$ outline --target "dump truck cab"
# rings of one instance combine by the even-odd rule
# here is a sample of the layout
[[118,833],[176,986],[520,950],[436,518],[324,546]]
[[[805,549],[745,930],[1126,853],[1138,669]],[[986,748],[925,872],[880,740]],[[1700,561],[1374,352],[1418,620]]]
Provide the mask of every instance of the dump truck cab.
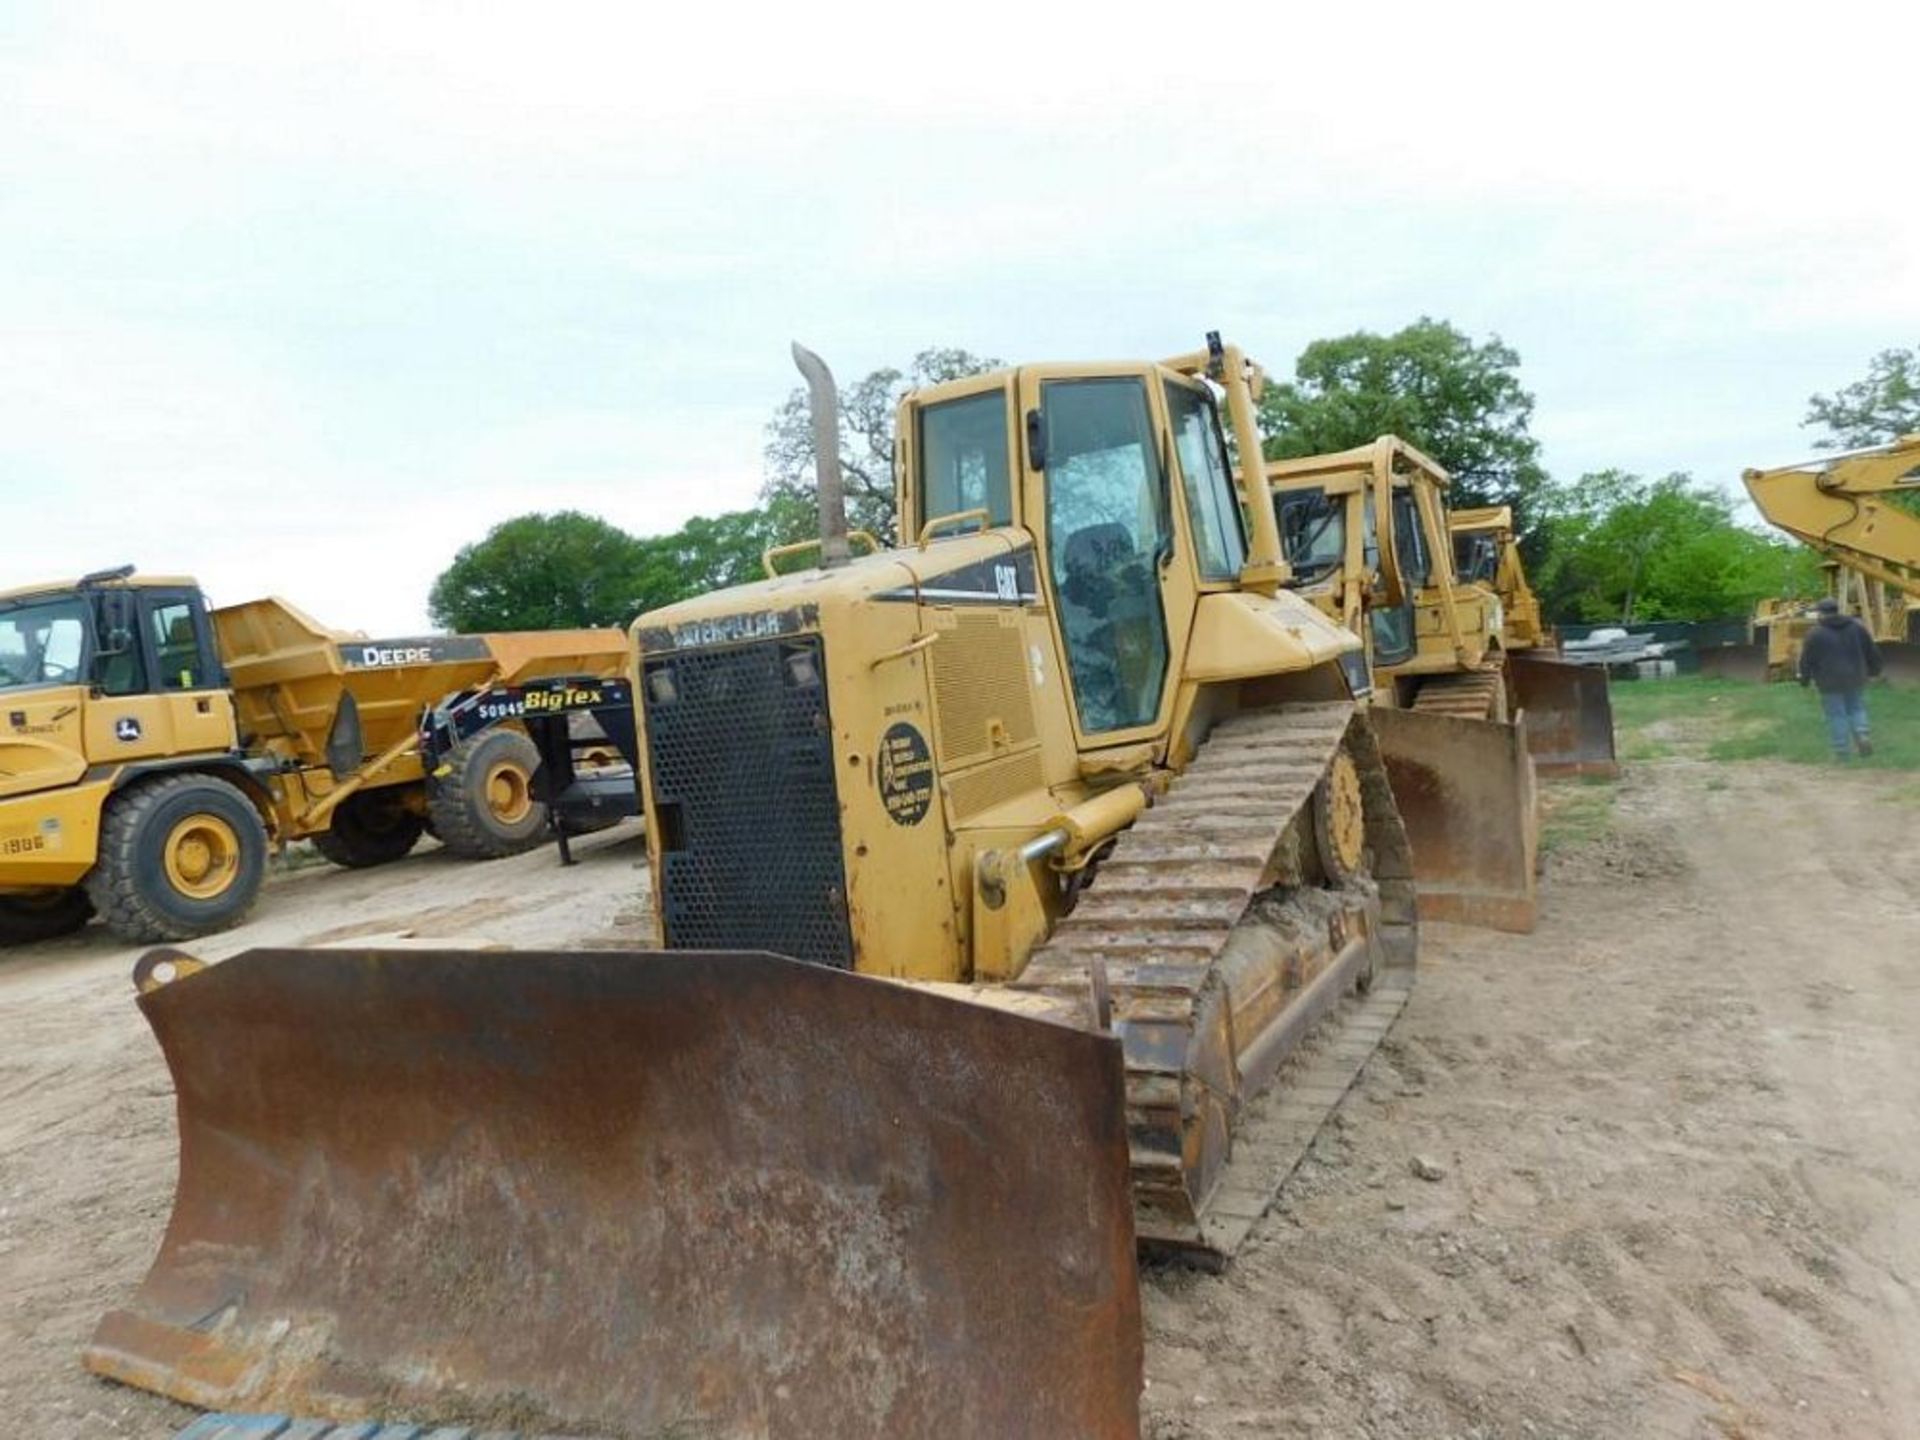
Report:
[[[1142,810],[1154,785],[1189,758],[1238,681],[1270,676],[1329,698],[1347,696],[1339,661],[1359,643],[1296,596],[1278,588],[1277,534],[1248,534],[1227,460],[1216,388],[1202,377],[1225,353],[1160,364],[1031,365],[910,393],[897,413],[896,486],[903,546],[692,600],[643,617],[635,627],[656,902],[669,946],[763,946],[845,968],[931,980],[1001,980],[1017,975],[1072,893],[1072,876],[1042,862],[1083,860]],[[927,887],[900,885],[902,871],[927,878]]]
[[24,587],[0,594],[0,895],[76,884],[94,863],[98,814],[105,794],[141,774],[188,766],[240,769],[235,718],[203,594],[191,578],[133,574],[130,567],[65,582]]

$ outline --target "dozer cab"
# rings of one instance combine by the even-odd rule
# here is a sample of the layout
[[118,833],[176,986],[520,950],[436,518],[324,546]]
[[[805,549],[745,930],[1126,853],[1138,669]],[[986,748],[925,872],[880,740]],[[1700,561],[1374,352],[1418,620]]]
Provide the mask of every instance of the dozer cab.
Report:
[[1523,717],[1509,713],[1500,599],[1487,584],[1457,579],[1445,507],[1446,471],[1397,436],[1347,451],[1267,463],[1266,472],[1285,550],[1300,593],[1359,638],[1386,767],[1410,837],[1423,916],[1524,931],[1536,923],[1537,795]]
[[1618,773],[1609,679],[1606,667],[1566,663],[1556,631],[1544,621],[1539,601],[1528,580],[1510,506],[1452,508],[1444,503],[1458,581],[1490,588],[1500,601],[1499,637],[1511,711],[1526,714],[1528,748],[1540,775],[1614,777]]
[[174,942],[237,924],[259,895],[271,848],[305,838],[333,863],[354,869],[399,859],[430,826],[454,853],[478,859],[513,853],[545,838],[547,812],[535,792],[541,757],[517,712],[436,747],[435,706],[453,694],[495,695],[503,683],[574,674],[617,677],[624,668],[625,640],[617,630],[379,640],[328,630],[283,600],[267,598],[212,610],[191,578],[141,575],[128,568],[0,593],[0,943],[40,940],[77,930],[95,913],[126,940]]
[[1360,639],[1292,592],[1262,480],[1230,469],[1220,407],[1242,456],[1259,456],[1250,362],[1212,336],[1207,349],[1160,363],[1026,365],[910,393],[897,412],[901,547],[851,556],[839,499],[831,378],[805,351],[822,472],[820,563],[642,615],[632,632],[659,953],[252,953],[160,985],[152,964],[143,1001],[178,1084],[183,1163],[161,1256],[130,1306],[105,1318],[87,1357],[95,1371],[202,1404],[390,1413],[602,1435],[1137,1436],[1142,1362],[1135,1244],[1225,1263],[1405,1002],[1416,954],[1410,854],[1366,712],[1351,693]]

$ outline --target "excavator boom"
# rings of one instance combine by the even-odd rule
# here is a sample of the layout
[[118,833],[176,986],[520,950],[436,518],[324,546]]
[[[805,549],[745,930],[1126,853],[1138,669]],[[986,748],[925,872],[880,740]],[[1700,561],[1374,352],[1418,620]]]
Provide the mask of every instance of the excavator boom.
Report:
[[[1887,673],[1909,680],[1920,676],[1920,515],[1899,497],[1920,498],[1920,435],[1910,435],[1890,443],[1776,468],[1747,470],[1742,479],[1764,519],[1821,554],[1828,570],[1829,590],[1847,612],[1861,616],[1882,647]],[[1768,672],[1774,678],[1787,678],[1797,655],[1798,633],[1811,621],[1788,602],[1774,602],[1766,619]]]

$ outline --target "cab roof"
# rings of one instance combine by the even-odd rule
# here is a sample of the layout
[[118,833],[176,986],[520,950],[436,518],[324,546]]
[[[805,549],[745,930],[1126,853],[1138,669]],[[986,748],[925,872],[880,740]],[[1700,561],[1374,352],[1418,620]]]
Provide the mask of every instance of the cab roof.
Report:
[[[122,579],[98,581],[90,588],[139,589],[198,589],[198,582],[191,577],[147,574],[136,574]],[[0,590],[0,602],[71,593],[79,588],[83,576],[68,579],[48,581]]]

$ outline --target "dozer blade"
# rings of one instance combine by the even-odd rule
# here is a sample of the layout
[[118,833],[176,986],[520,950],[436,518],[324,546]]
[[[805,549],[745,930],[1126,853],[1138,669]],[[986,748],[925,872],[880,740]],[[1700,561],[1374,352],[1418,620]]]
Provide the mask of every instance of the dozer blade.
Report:
[[174,1209],[157,1260],[128,1308],[105,1316],[85,1357],[94,1372],[202,1406],[357,1417],[381,1413],[487,1428],[624,1437],[1136,1436],[1143,1365],[1120,1046],[1110,1036],[763,954],[254,951],[151,990],[140,998],[176,1086],[181,1158]]
[[1581,666],[1537,655],[1510,652],[1506,661],[1514,692],[1514,710],[1524,713],[1528,742],[1538,773],[1545,776],[1588,775],[1612,777],[1619,773],[1608,679],[1606,668]]
[[1904,686],[1920,684],[1920,642],[1910,641],[1895,642],[1881,642],[1879,646],[1883,663],[1883,673],[1891,682]]
[[1698,650],[1701,675],[1710,678],[1760,683],[1768,680],[1768,661],[1766,648],[1763,644],[1744,643],[1733,645],[1709,647]]
[[1538,826],[1534,769],[1528,750],[1525,718],[1512,724],[1376,705],[1371,714],[1390,783],[1408,835],[1420,917],[1520,932],[1531,931],[1536,921],[1535,878]]

